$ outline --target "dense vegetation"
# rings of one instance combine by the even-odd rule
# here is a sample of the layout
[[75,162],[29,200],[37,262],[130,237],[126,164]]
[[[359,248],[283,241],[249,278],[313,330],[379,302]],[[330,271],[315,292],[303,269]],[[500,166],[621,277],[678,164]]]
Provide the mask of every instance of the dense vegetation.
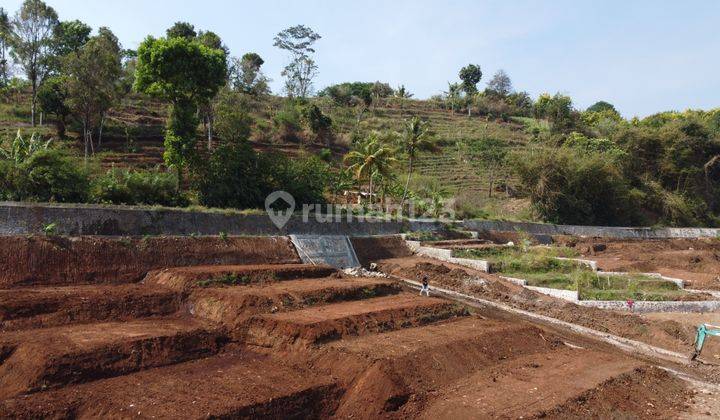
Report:
[[536,99],[514,89],[509,75],[501,69],[480,89],[484,75],[479,64],[469,64],[458,70],[457,79],[429,100],[416,100],[405,86],[393,87],[383,82],[346,82],[324,87],[315,94],[315,44],[322,36],[302,24],[283,30],[271,41],[291,57],[280,76],[285,80],[282,96],[271,93],[261,57],[252,51],[235,58],[217,34],[178,21],[160,38],[148,37],[135,52],[124,49],[108,27],[95,30],[80,21],[61,21],[53,9],[40,0],[26,0],[14,17],[0,9],[0,199],[182,206],[194,204],[216,207],[258,208],[268,193],[281,188],[292,193],[300,203],[357,202],[384,212],[392,205],[431,216],[506,217],[564,223],[622,225],[720,225],[720,109],[663,112],[641,119],[624,120],[611,103],[600,101],[583,111],[575,108],[569,96],[544,94]]

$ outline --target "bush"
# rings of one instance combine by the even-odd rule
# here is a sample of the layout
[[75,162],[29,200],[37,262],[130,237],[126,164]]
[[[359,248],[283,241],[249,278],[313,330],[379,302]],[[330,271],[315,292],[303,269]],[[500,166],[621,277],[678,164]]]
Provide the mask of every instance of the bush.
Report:
[[533,207],[544,220],[555,223],[595,225],[633,225],[640,219],[637,204],[633,199],[628,182],[614,162],[602,154],[580,151],[576,149],[561,148],[525,154],[518,159],[515,166],[519,176],[521,187],[530,197]]
[[173,173],[157,171],[134,171],[123,169],[112,169],[105,174],[95,179],[92,186],[92,201],[102,203],[135,205],[139,204],[171,206],[187,206],[187,201],[177,188],[177,179]]
[[306,127],[319,139],[324,139],[329,140],[332,126],[332,119],[324,114],[322,112],[318,106],[313,103],[302,108],[302,119]]
[[283,190],[293,195],[297,206],[308,204],[325,202],[323,194],[327,186],[329,177],[329,165],[317,157],[295,158],[291,159],[284,155],[271,153],[257,154],[248,143],[221,146],[213,153],[204,169],[196,175],[195,184],[200,204],[211,207],[256,208],[263,208],[266,195],[277,190]]
[[273,118],[273,125],[278,137],[285,141],[297,141],[298,139],[297,135],[301,128],[301,113],[297,106],[292,102],[287,102],[275,115]]
[[0,161],[0,197],[7,200],[49,202],[85,202],[88,196],[89,188],[89,180],[88,175],[82,164],[62,150],[54,149],[44,149],[35,152],[24,160],[17,163],[7,160]]
[[318,204],[325,203],[324,193],[330,176],[329,165],[317,157],[311,156],[291,159],[284,155],[278,154],[266,154],[261,156],[263,161],[261,165],[270,176],[265,195],[277,190],[284,190],[291,194],[296,202],[296,207],[305,204]]
[[196,176],[195,183],[200,204],[210,207],[259,208],[264,204],[265,192],[263,175],[259,165],[258,155],[247,142],[224,144],[216,149],[210,157],[207,163]]

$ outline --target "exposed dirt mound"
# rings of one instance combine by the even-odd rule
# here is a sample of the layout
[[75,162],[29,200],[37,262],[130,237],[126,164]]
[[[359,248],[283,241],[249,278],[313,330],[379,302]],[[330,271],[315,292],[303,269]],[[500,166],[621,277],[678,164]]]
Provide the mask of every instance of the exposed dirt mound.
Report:
[[295,311],[255,317],[250,322],[247,343],[266,347],[305,346],[329,342],[348,336],[357,336],[423,325],[457,316],[463,316],[467,314],[466,310],[461,306],[442,299],[424,298],[412,295],[397,295],[339,304],[332,304]]
[[563,418],[576,419],[599,418],[671,418],[675,416],[671,414],[685,409],[688,400],[692,394],[687,388],[683,381],[656,367],[640,367],[633,371],[608,380],[596,388],[587,391],[578,397],[549,411],[538,413],[533,418]]
[[359,261],[361,265],[368,266],[371,262],[383,259],[412,256],[412,253],[402,238],[396,234],[391,236],[367,237],[354,237],[350,239]]
[[179,311],[182,297],[174,291],[158,287],[145,287],[135,284],[111,286],[96,286],[92,285],[59,287],[31,288],[23,288],[0,290],[0,331],[57,326],[72,323],[82,323],[111,320],[117,321],[143,317],[166,315]]
[[301,263],[289,239],[284,237],[232,237],[224,239],[217,237],[167,237],[121,238],[83,237],[74,238],[13,236],[3,237],[0,243],[0,288],[27,285],[60,285],[137,282],[151,269],[204,264],[254,264]]

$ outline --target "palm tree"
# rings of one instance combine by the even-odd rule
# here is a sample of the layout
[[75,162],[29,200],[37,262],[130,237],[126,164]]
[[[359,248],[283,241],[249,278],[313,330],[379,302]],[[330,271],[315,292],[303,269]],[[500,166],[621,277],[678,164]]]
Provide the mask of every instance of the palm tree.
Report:
[[404,132],[400,139],[400,148],[408,159],[408,169],[407,178],[400,205],[401,209],[406,199],[410,181],[414,169],[413,165],[418,153],[422,151],[427,151],[435,153],[439,150],[435,139],[431,134],[429,130],[429,122],[422,120],[416,116],[405,122]]
[[359,182],[366,177],[369,181],[369,197],[370,204],[372,204],[373,188],[373,174],[376,173],[382,176],[389,175],[391,166],[396,160],[393,155],[394,150],[381,140],[379,133],[373,131],[365,141],[359,144],[356,149],[351,151],[344,156],[344,161],[349,164],[349,169],[353,171]]

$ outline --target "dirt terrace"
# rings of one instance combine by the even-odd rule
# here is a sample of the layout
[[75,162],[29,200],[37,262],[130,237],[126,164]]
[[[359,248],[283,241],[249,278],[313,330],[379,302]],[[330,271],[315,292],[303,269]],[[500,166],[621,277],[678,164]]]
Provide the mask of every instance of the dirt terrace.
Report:
[[[491,311],[477,311],[438,297],[422,297],[387,278],[348,278],[325,267],[304,266],[277,239],[265,260],[261,256],[270,239],[232,239],[232,253],[222,243],[190,244],[197,239],[175,240],[166,257],[162,248],[123,254],[129,269],[122,268],[119,257],[107,254],[109,264],[103,268],[102,252],[80,247],[92,255],[61,257],[83,261],[89,272],[73,275],[66,266],[63,276],[52,275],[52,270],[27,269],[5,274],[0,300],[0,416],[7,418],[203,418],[211,417],[356,418],[599,417],[672,418],[687,411],[693,395],[685,382],[646,362],[591,341]],[[119,244],[96,238],[93,243],[100,250],[118,250]],[[186,267],[165,269],[169,257]],[[392,250],[391,255],[407,261],[406,250]],[[47,250],[42,258],[69,251]],[[138,283],[137,271],[151,272]]]
[[720,238],[692,239],[640,240],[624,240],[601,238],[590,238],[582,239],[567,237],[555,237],[556,242],[575,247],[586,257],[598,262],[598,267],[605,271],[658,272],[664,275],[685,280],[688,288],[711,290],[720,290]]

